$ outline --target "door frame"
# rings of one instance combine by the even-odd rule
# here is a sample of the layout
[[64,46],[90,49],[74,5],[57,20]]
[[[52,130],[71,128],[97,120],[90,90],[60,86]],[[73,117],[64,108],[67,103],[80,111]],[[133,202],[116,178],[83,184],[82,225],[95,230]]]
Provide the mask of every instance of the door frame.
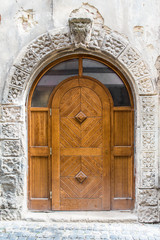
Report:
[[[132,117],[133,127],[134,125],[134,103],[132,94],[131,89],[127,81],[122,74],[114,65],[103,59],[99,57],[88,54],[71,54],[71,55],[63,57],[52,62],[45,67],[38,75],[33,83],[29,94],[28,105],[28,126],[30,126],[30,118],[31,102],[34,91],[37,85],[37,84],[43,75],[51,68],[55,65],[66,60],[77,58],[79,58],[80,59],[79,64],[79,76],[82,77],[82,58],[86,58],[100,62],[104,64],[114,70],[116,74],[120,77],[123,82],[124,83],[129,95],[131,106],[133,118]],[[133,185],[132,187],[133,197],[132,210],[134,206],[135,194],[135,177],[133,173]],[[49,113],[52,100],[54,94],[56,90],[54,88],[53,92],[50,97],[48,103],[48,115],[50,115]],[[30,171],[28,171],[28,198],[29,200],[30,192]],[[117,108],[113,106],[111,109],[111,124],[113,124],[113,111]],[[111,151],[113,151],[113,137],[111,133]],[[132,136],[133,140],[133,146],[132,148],[134,153],[134,126],[133,128],[133,132]],[[28,150],[30,146],[30,135],[29,133],[28,135]],[[28,159],[30,159],[30,151],[28,151]],[[28,200],[28,207],[30,210],[30,204]],[[135,169],[134,163],[134,159],[133,162],[133,169]],[[113,192],[111,190],[111,197],[113,196]],[[61,84],[65,81],[69,81],[67,79],[60,83]],[[128,107],[124,107],[125,110],[128,110]],[[29,170],[30,168],[30,161],[28,161],[29,163]],[[29,131],[28,132],[30,133],[30,127],[28,127]],[[51,187],[51,180],[49,180],[50,185]],[[109,92],[111,100],[112,98]],[[112,183],[112,178],[111,180],[111,185]],[[111,202],[111,207],[112,205],[112,200]],[[50,205],[50,210],[51,208],[51,203]],[[90,77],[84,76],[88,78]],[[51,138],[49,141],[51,142]],[[100,81],[95,80],[98,82]]]

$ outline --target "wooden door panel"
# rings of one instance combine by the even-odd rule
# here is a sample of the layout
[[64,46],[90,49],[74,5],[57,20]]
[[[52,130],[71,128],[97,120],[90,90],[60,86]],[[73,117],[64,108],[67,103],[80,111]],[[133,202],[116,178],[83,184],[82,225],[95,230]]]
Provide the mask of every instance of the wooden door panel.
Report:
[[36,198],[47,198],[48,200],[49,193],[48,193],[49,175],[49,166],[48,157],[31,157],[30,173],[31,175],[32,180],[31,191],[31,199]]
[[132,184],[131,186],[132,180],[132,158],[130,157],[115,157],[114,160],[114,180],[115,184],[114,191],[114,198],[131,198],[132,196]]
[[[75,177],[61,177],[61,192],[65,192],[68,197],[65,198],[71,198],[71,199],[75,198],[80,199],[89,198],[93,198],[94,194],[96,194],[99,189],[102,188],[102,178],[100,177],[94,177],[90,176],[92,177],[87,177],[82,184],[78,181],[77,181]],[[101,194],[98,196],[101,197]]]
[[40,109],[38,110],[33,108],[33,110],[31,109],[29,121],[30,121],[30,137],[29,141],[30,143],[29,152],[30,162],[29,160],[30,165],[29,180],[29,208],[35,210],[46,210],[50,209],[49,189],[50,185],[50,161],[49,134],[49,130],[48,109]]
[[[107,171],[102,168],[106,159],[103,148],[107,145],[110,148],[109,142],[103,140],[103,132],[107,130],[109,140],[110,136],[109,127],[105,124],[110,122],[108,121],[103,122],[102,116],[104,116],[102,104],[99,96],[93,90],[83,86],[84,87],[78,86],[70,89],[66,88],[66,93],[63,92],[61,99],[59,101],[59,107],[57,110],[56,122],[53,118],[53,124],[52,137],[54,142],[53,147],[55,151],[55,156],[53,156],[53,167],[55,174],[53,172],[53,194],[54,196],[58,195],[57,199],[52,199],[52,206],[54,210],[97,210],[108,209],[104,203],[103,205],[103,191],[106,187],[102,186],[104,182],[110,184],[109,177],[105,172]],[[110,200],[110,192],[107,192],[107,196],[106,198],[109,203]],[[57,100],[55,109],[54,105],[54,100],[52,105],[53,111],[56,111],[57,105]],[[110,107],[104,108],[108,112],[110,111]],[[58,136],[59,142],[54,135],[54,131],[56,131],[55,135]],[[107,176],[107,181],[102,180]],[[58,124],[58,130],[54,127]],[[55,95],[53,99],[57,99]],[[107,116],[111,117],[108,113]],[[107,94],[104,91],[103,94]],[[59,167],[61,171],[58,171]]]
[[100,210],[102,205],[102,200],[98,198],[99,199],[62,199],[61,202],[61,209],[62,211],[67,209],[68,210],[91,210],[93,211]]
[[34,112],[35,111],[31,112],[31,146],[47,146],[48,144],[48,112],[44,111],[36,111]]
[[111,177],[112,175],[112,209],[132,209],[134,202],[134,184],[133,168],[134,164],[133,159],[133,116],[132,109],[128,107],[127,109],[119,107],[114,109],[113,126],[114,126],[113,139],[113,151],[112,162],[111,166],[112,172]]
[[132,117],[131,110],[129,111],[121,110],[121,112],[119,108],[119,111],[116,111],[115,109],[114,114],[114,146],[131,146],[132,144]]

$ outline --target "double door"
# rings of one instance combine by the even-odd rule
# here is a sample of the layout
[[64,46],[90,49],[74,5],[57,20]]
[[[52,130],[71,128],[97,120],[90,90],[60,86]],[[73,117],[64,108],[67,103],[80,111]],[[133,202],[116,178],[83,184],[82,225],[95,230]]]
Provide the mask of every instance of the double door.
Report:
[[59,84],[52,94],[52,100],[49,108],[29,108],[29,208],[35,210],[99,210],[122,209],[129,209],[133,208],[134,199],[133,192],[133,155],[132,128],[133,114],[130,107],[114,109],[111,96],[106,88],[102,84],[95,80],[90,78],[71,78]]

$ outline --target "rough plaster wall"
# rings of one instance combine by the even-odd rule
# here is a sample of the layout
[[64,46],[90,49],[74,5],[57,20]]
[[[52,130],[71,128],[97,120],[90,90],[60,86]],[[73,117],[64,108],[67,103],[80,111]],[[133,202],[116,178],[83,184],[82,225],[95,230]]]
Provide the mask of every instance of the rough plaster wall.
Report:
[[[160,51],[160,40],[159,42],[160,34],[160,1],[158,0],[111,0],[90,0],[86,1],[82,0],[77,1],[73,0],[53,0],[53,11],[54,27],[60,27],[67,23],[67,19],[69,15],[72,10],[78,8],[83,2],[87,2],[92,5],[96,7],[104,18],[104,24],[112,29],[117,31],[122,34],[126,35],[131,43],[140,51],[150,66],[152,72],[156,77],[156,69],[154,68],[154,64],[158,55]],[[61,12],[61,15],[58,13]]]
[[52,7],[52,0],[27,0],[29,1],[23,0],[4,0],[6,1],[0,0],[0,13],[1,17],[0,28],[0,53],[1,51],[0,58],[0,96],[2,95],[2,91],[7,74],[15,59],[23,46],[27,45],[28,43],[39,35],[45,32],[52,27],[53,21],[52,12],[53,14]]

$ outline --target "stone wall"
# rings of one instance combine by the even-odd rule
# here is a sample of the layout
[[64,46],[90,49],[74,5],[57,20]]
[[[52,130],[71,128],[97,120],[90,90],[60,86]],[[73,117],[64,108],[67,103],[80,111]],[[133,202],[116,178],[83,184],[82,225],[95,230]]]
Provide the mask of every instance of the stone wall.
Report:
[[[108,18],[107,12],[102,17],[99,11],[94,7],[87,3],[68,13],[71,7],[70,3],[66,9],[66,13],[59,22],[56,13],[62,9],[62,2],[65,5],[64,1],[56,1],[52,3],[51,1],[40,2],[39,8],[37,3],[33,6],[36,6],[39,14],[42,12],[43,4],[46,3],[45,9],[48,15],[43,18],[46,19],[49,15],[50,19],[40,28],[39,21],[36,17],[36,13],[31,8],[21,9],[18,13],[18,19],[17,32],[20,45],[15,41],[18,47],[11,51],[10,57],[7,51],[7,47],[3,41],[3,44],[6,48],[6,58],[4,58],[2,66],[3,71],[2,80],[3,91],[0,112],[0,142],[1,146],[0,159],[0,207],[1,219],[19,219],[23,215],[27,208],[26,184],[27,174],[27,114],[25,107],[30,88],[37,74],[49,63],[57,58],[77,51],[81,53],[86,52],[99,56],[115,65],[127,78],[133,92],[135,104],[135,156],[136,178],[136,203],[135,208],[141,222],[156,222],[160,221],[159,214],[160,197],[159,188],[158,126],[158,111],[159,107],[158,98],[158,91],[155,79],[157,75],[156,69],[154,65],[154,61],[157,57],[153,49],[157,52],[159,48],[158,44],[154,44],[152,51],[148,50],[145,40],[143,43],[142,32],[144,33],[146,25],[145,18],[143,27],[133,27],[137,34],[131,33],[131,27],[127,26],[126,38],[123,34],[126,29],[122,27],[124,19],[117,17],[122,22],[115,26],[109,20],[109,25],[104,24]],[[104,5],[107,11],[111,7],[108,1],[99,1],[100,10]],[[150,4],[144,1],[144,8],[149,10]],[[117,14],[117,10],[110,15],[111,20]],[[120,17],[124,12],[124,8],[120,6]],[[149,33],[153,27],[158,31],[155,26],[148,25]],[[151,39],[154,43],[158,39],[155,33],[155,39]],[[155,9],[157,1],[152,2]],[[132,9],[139,9],[135,7],[131,3]],[[141,41],[136,40],[139,38],[138,32],[141,37]],[[120,25],[117,33],[116,27]],[[155,18],[154,13],[150,18]],[[137,22],[140,22],[137,15]],[[24,6],[23,1],[19,1]],[[18,6],[15,4],[13,9]],[[9,74],[7,73],[10,68]]]

